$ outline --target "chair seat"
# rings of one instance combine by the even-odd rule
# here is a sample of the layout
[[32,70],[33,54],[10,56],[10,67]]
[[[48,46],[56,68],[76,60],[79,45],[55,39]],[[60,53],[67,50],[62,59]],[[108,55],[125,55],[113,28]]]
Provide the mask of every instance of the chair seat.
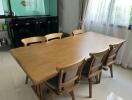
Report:
[[91,63],[91,61],[92,60],[88,59],[83,68],[82,73],[83,76],[88,77],[89,67]]
[[48,86],[54,90],[57,90],[58,89],[58,85],[59,77],[57,76],[47,81],[46,84]]
[[[90,66],[91,62],[90,64],[90,60],[88,60],[84,66],[83,69],[82,74],[82,78],[87,79],[88,78],[88,74],[89,70],[90,70],[88,66]],[[92,78],[91,83],[93,84],[97,84],[97,80],[94,78]],[[88,81],[88,83],[89,83],[89,82]]]
[[108,69],[108,67],[103,67],[103,70],[107,71]]

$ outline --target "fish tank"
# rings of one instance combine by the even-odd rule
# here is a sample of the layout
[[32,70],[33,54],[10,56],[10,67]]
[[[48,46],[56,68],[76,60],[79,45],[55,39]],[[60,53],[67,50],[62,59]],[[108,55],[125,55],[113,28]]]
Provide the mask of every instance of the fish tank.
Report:
[[2,4],[1,7],[3,6],[4,7],[0,9],[4,9],[3,10],[3,11],[1,10],[1,13],[4,13],[4,15],[9,15],[10,13],[11,12],[13,16],[57,16],[57,8],[58,0],[1,0]]

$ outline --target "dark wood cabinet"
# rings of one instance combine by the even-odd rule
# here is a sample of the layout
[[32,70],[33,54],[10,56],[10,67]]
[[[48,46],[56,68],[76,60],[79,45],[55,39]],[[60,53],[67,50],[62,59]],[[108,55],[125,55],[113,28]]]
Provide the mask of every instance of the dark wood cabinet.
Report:
[[21,39],[34,36],[43,36],[50,33],[58,32],[59,28],[59,26],[58,17],[56,16],[42,16],[38,17],[40,16],[35,17],[29,16],[31,17],[24,17],[12,18],[9,22],[9,34],[12,44],[13,47],[17,47],[22,46]]

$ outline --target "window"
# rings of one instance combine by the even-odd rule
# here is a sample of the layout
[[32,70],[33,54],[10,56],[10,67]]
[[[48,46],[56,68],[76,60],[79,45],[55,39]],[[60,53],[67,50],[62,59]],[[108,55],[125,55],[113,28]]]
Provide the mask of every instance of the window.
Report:
[[4,15],[3,4],[2,0],[0,0],[0,15]]
[[2,18],[6,16],[10,15],[10,12],[9,8],[8,4],[9,6],[8,1],[10,0],[0,0],[0,15]]
[[111,23],[116,25],[125,26],[129,25],[130,17],[131,8],[132,2],[131,0],[124,0],[126,1],[120,0],[114,0],[113,8],[112,13]]
[[130,25],[132,25],[132,7],[131,5],[130,17]]
[[129,24],[132,24],[132,0],[90,0],[89,2],[88,9],[86,13],[87,13],[86,15],[86,19],[85,21],[89,23],[97,24],[101,24],[106,25],[106,24],[118,26],[127,26],[128,28]]

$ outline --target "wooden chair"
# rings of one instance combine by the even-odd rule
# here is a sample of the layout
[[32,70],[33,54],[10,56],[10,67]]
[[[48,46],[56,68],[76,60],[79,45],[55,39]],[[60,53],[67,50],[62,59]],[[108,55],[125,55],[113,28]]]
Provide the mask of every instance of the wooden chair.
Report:
[[[28,46],[33,44],[45,42],[45,38],[43,37],[28,37],[30,38],[25,38],[20,41],[22,42],[24,46]],[[29,83],[28,82],[28,76],[26,76],[25,84]]]
[[107,68],[110,68],[111,78],[113,78],[113,67],[112,66],[115,62],[116,57],[118,52],[120,48],[123,44],[123,42],[121,43],[108,46],[110,47],[110,49],[108,53],[103,64],[104,68],[102,69],[107,70]]
[[61,38],[63,34],[64,33],[53,33],[51,34],[45,35],[46,41],[48,41],[56,39],[61,39]]
[[76,29],[78,30],[73,30],[72,34],[73,36],[78,35],[84,33],[84,30],[80,29]]
[[90,59],[88,59],[84,67],[82,72],[82,76],[86,77],[88,79],[89,83],[89,96],[91,99],[92,95],[92,79],[95,78],[96,78],[96,82],[99,83],[100,83],[101,76],[102,72],[103,62],[106,55],[108,51],[108,49],[106,50],[101,52],[95,53],[90,53],[90,57],[91,55]]
[[44,42],[46,41],[45,38],[40,36],[41,37],[31,37],[22,39],[21,42],[25,45],[23,46],[28,46],[34,44]]
[[81,60],[73,64],[67,66],[61,69],[58,69],[59,72],[57,76],[51,79],[46,82],[47,87],[58,95],[65,94],[63,93],[68,93],[72,96],[72,100],[75,100],[74,93],[74,91],[73,91],[76,86],[80,83],[81,74],[83,66],[85,62],[85,60]]

